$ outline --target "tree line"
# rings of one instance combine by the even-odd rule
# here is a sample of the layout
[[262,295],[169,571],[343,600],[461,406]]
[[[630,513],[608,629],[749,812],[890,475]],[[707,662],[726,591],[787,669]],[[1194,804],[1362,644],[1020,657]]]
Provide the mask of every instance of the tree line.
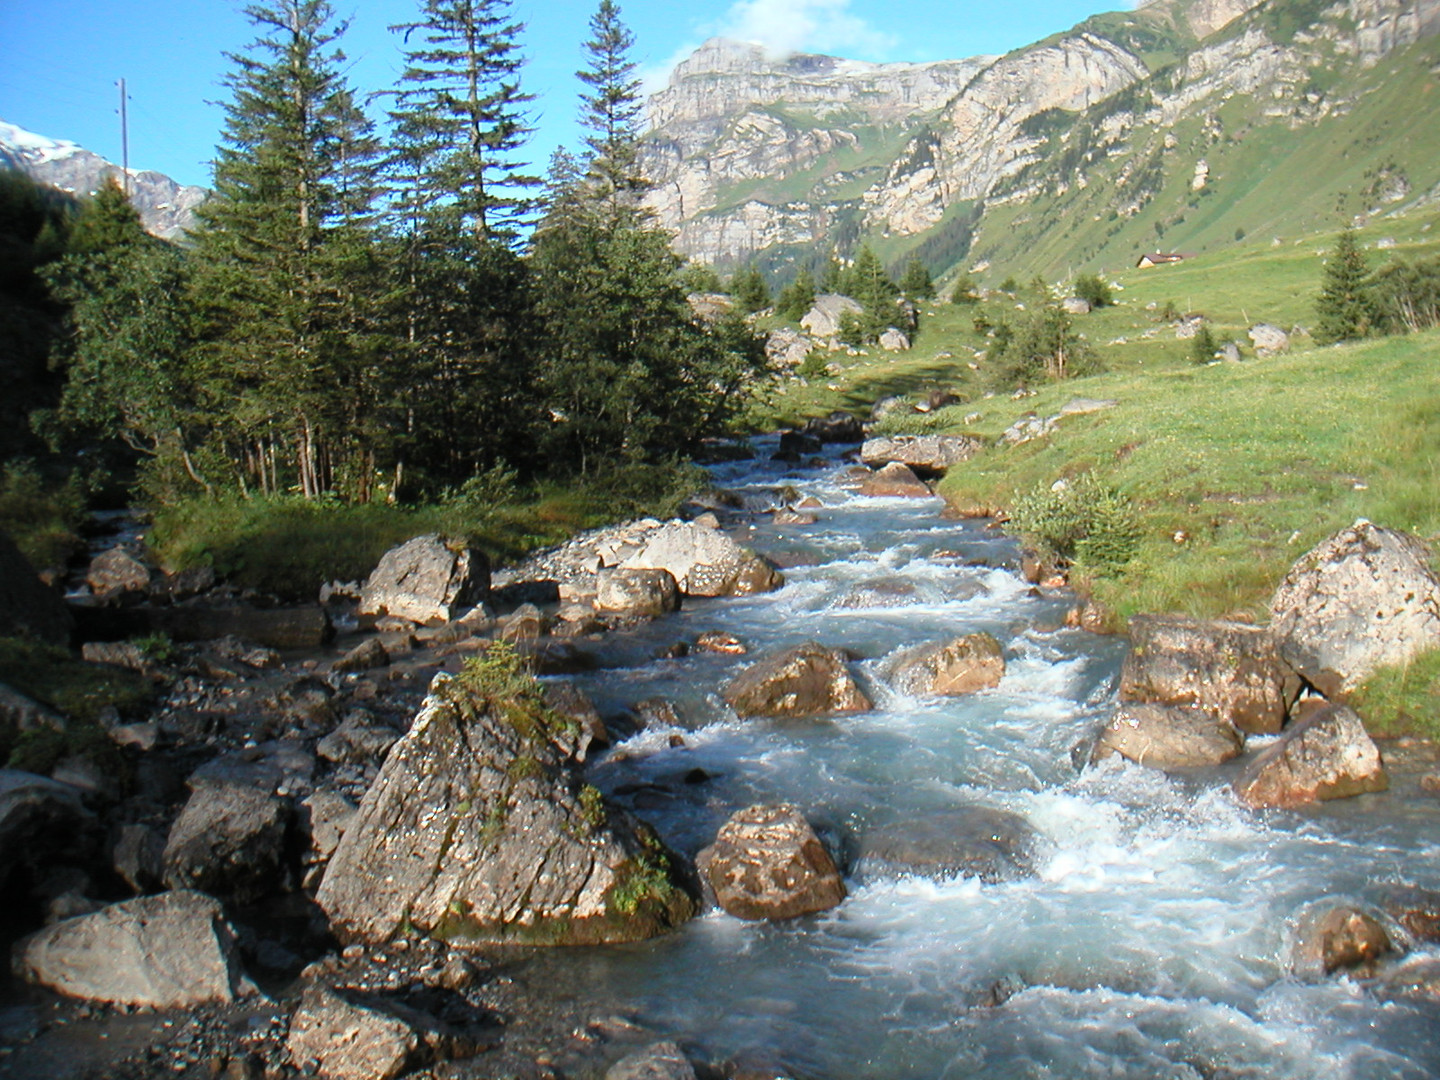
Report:
[[352,502],[425,498],[496,469],[525,478],[604,472],[683,456],[734,416],[764,362],[762,346],[738,317],[702,322],[687,304],[683,263],[640,205],[646,186],[637,164],[642,104],[629,33],[613,0],[600,0],[584,44],[580,113],[586,139],[579,153],[558,152],[541,178],[523,158],[529,135],[520,35],[509,0],[421,0],[414,21],[394,27],[405,61],[398,84],[384,92],[385,122],[377,126],[344,75],[343,23],[327,0],[265,0],[245,9],[258,34],[248,49],[229,55],[224,127],[214,166],[213,192],[187,242],[176,246],[146,235],[133,208],[113,183],[75,210],[50,216],[68,237],[32,262],[64,327],[51,349],[50,366],[61,385],[57,407],[35,418],[53,439],[117,439],[142,459],[143,490],[155,502],[202,493],[297,494]]

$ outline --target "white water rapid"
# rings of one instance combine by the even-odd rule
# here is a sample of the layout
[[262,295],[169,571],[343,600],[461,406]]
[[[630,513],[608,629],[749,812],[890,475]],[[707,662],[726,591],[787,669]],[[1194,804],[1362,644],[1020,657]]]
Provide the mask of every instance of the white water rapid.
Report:
[[[529,977],[721,1058],[757,1047],[788,1063],[796,1076],[838,1080],[921,1078],[1389,1080],[1440,1076],[1440,1003],[1380,1000],[1361,980],[1300,981],[1288,972],[1294,918],[1316,901],[1354,899],[1384,882],[1440,888],[1440,800],[1422,806],[1397,794],[1367,796],[1306,813],[1246,811],[1230,795],[1228,769],[1173,776],[1118,761],[1078,771],[1071,751],[1091,737],[1111,706],[1125,642],[1063,627],[1068,596],[1036,594],[1013,570],[1015,546],[982,523],[943,520],[939,500],[861,499],[840,484],[840,470],[801,472],[751,462],[717,469],[717,484],[762,499],[782,483],[821,500],[818,525],[776,529],[762,516],[740,539],[785,565],[786,587],[770,596],[693,602],[627,641],[601,646],[609,667],[576,680],[608,714],[654,697],[673,702],[681,725],[649,727],[592,766],[591,781],[655,825],[674,848],[693,856],[732,811],[757,802],[793,801],[838,846],[850,852],[865,832],[964,804],[1019,813],[1040,834],[1035,876],[996,884],[850,872],[848,900],[827,914],[777,924],[747,923],[714,911],[667,937],[636,946],[548,953],[528,962]],[[759,656],[808,639],[850,650],[876,711],[820,721],[737,720],[718,695],[729,678]],[[900,647],[983,629],[1002,641],[1009,668],[999,688],[960,699],[918,700],[896,694],[879,679],[880,661]],[[710,630],[728,630],[748,644],[750,655],[650,660],[663,646]]]

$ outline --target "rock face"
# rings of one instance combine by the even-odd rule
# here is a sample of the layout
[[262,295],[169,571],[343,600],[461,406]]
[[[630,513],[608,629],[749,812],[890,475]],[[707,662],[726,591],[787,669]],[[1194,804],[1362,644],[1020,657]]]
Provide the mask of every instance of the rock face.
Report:
[[44,585],[7,533],[0,529],[0,637],[29,633],[54,644],[68,644],[73,627],[73,620],[61,596]]
[[896,689],[911,695],[958,696],[998,686],[1005,672],[1003,649],[999,641],[988,633],[976,633],[906,651],[896,658],[889,667],[889,677]]
[[488,596],[490,581],[488,560],[483,552],[450,543],[437,533],[414,538],[385,554],[364,585],[359,610],[361,614],[390,615],[421,623],[446,622],[452,619],[459,608],[480,603]]
[[873,468],[896,462],[904,464],[922,476],[942,476],[951,466],[968,460],[984,447],[982,440],[969,436],[898,436],[867,439],[861,447],[861,462]]
[[838,905],[846,896],[844,884],[831,856],[797,808],[787,803],[774,806],[756,805],[736,813],[721,827],[713,846],[703,851],[696,862],[715,894],[717,902],[727,913],[746,920],[780,920],[825,910]]
[[1250,807],[1295,807],[1319,801],[1385,790],[1389,782],[1378,750],[1354,711],[1344,706],[1325,706],[1290,726],[1280,740],[1259,754],[1235,781],[1236,794]]
[[762,659],[743,671],[724,690],[724,699],[740,716],[801,717],[868,711],[873,704],[853,679],[843,652],[810,642]]
[[1306,680],[1327,696],[1351,692],[1378,667],[1403,663],[1420,651],[1440,646],[1440,580],[1430,569],[1431,550],[1416,537],[1361,521],[1321,543],[1294,565],[1271,599],[1272,626],[1281,658]]
[[1243,748],[1244,738],[1228,720],[1208,710],[1193,706],[1168,706],[1151,703],[1122,703],[1111,721],[1101,732],[1092,753],[1092,762],[1117,754],[1137,763],[1159,769],[1198,767],[1216,765],[1238,756]]
[[760,556],[736,543],[719,530],[692,524],[672,522],[650,534],[643,548],[620,564],[627,569],[668,570],[684,595],[709,597],[758,593],[774,590],[783,584],[783,576]]
[[96,1001],[164,1009],[191,1007],[208,1002],[232,1002],[249,991],[235,955],[235,936],[215,899],[193,891],[179,891],[138,898],[47,927],[24,942],[16,963],[26,979],[67,995]]
[[1138,615],[1128,621],[1132,648],[1123,663],[1119,694],[1122,701],[1198,706],[1212,711],[1246,733],[1278,733],[1284,724],[1287,710],[1286,673],[1269,630],[1238,623],[1165,615]]
[[573,757],[562,748],[568,724],[544,708],[536,690],[494,699],[474,683],[440,676],[406,736],[393,747],[330,863],[316,898],[341,940],[384,942],[406,925],[457,943],[518,942],[559,945],[639,940],[667,930],[690,917],[694,905],[663,847],[646,826],[604,804],[598,792],[581,784]]
[[675,577],[666,569],[633,569],[601,568],[597,574],[597,594],[594,606],[598,612],[613,612],[642,617],[655,617],[678,610],[680,606],[679,588]]
[[866,833],[861,841],[859,868],[865,876],[897,873],[918,875],[942,880],[959,877],[973,877],[989,883],[1014,880],[1034,875],[1033,854],[1038,838],[1028,822],[1017,814],[989,807],[966,806],[938,812]]

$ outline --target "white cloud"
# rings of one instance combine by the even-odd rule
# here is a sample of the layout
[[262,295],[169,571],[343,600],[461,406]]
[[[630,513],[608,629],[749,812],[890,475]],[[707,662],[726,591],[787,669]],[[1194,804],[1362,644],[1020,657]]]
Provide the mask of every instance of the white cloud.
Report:
[[898,42],[894,36],[876,29],[850,10],[851,0],[736,0],[723,18],[716,34],[761,44],[771,53],[781,55],[807,51],[844,55],[860,52],[873,56],[886,54]]

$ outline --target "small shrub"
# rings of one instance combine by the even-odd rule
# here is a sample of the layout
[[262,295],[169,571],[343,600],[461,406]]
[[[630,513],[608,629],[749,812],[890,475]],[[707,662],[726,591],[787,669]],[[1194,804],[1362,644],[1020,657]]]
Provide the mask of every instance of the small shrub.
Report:
[[6,463],[0,482],[0,524],[37,572],[61,568],[82,543],[78,532],[84,520],[85,496],[77,477],[72,475],[61,484],[46,478],[31,460],[17,459]]
[[822,379],[828,375],[828,352],[819,348],[812,348],[798,368],[796,373],[807,379]]
[[1219,346],[1208,325],[1202,324],[1191,342],[1191,357],[1196,364],[1203,365],[1211,363],[1214,359]]
[[1010,525],[1042,553],[1083,567],[1101,576],[1112,576],[1120,572],[1138,551],[1141,533],[1132,504],[1120,493],[1104,484],[1092,473],[1086,473],[1052,486],[1043,486],[1016,500],[1010,515]]
[[1074,293],[1077,297],[1087,300],[1093,308],[1099,308],[1113,304],[1113,295],[1108,284],[1095,274],[1083,274],[1076,279],[1074,285]]

